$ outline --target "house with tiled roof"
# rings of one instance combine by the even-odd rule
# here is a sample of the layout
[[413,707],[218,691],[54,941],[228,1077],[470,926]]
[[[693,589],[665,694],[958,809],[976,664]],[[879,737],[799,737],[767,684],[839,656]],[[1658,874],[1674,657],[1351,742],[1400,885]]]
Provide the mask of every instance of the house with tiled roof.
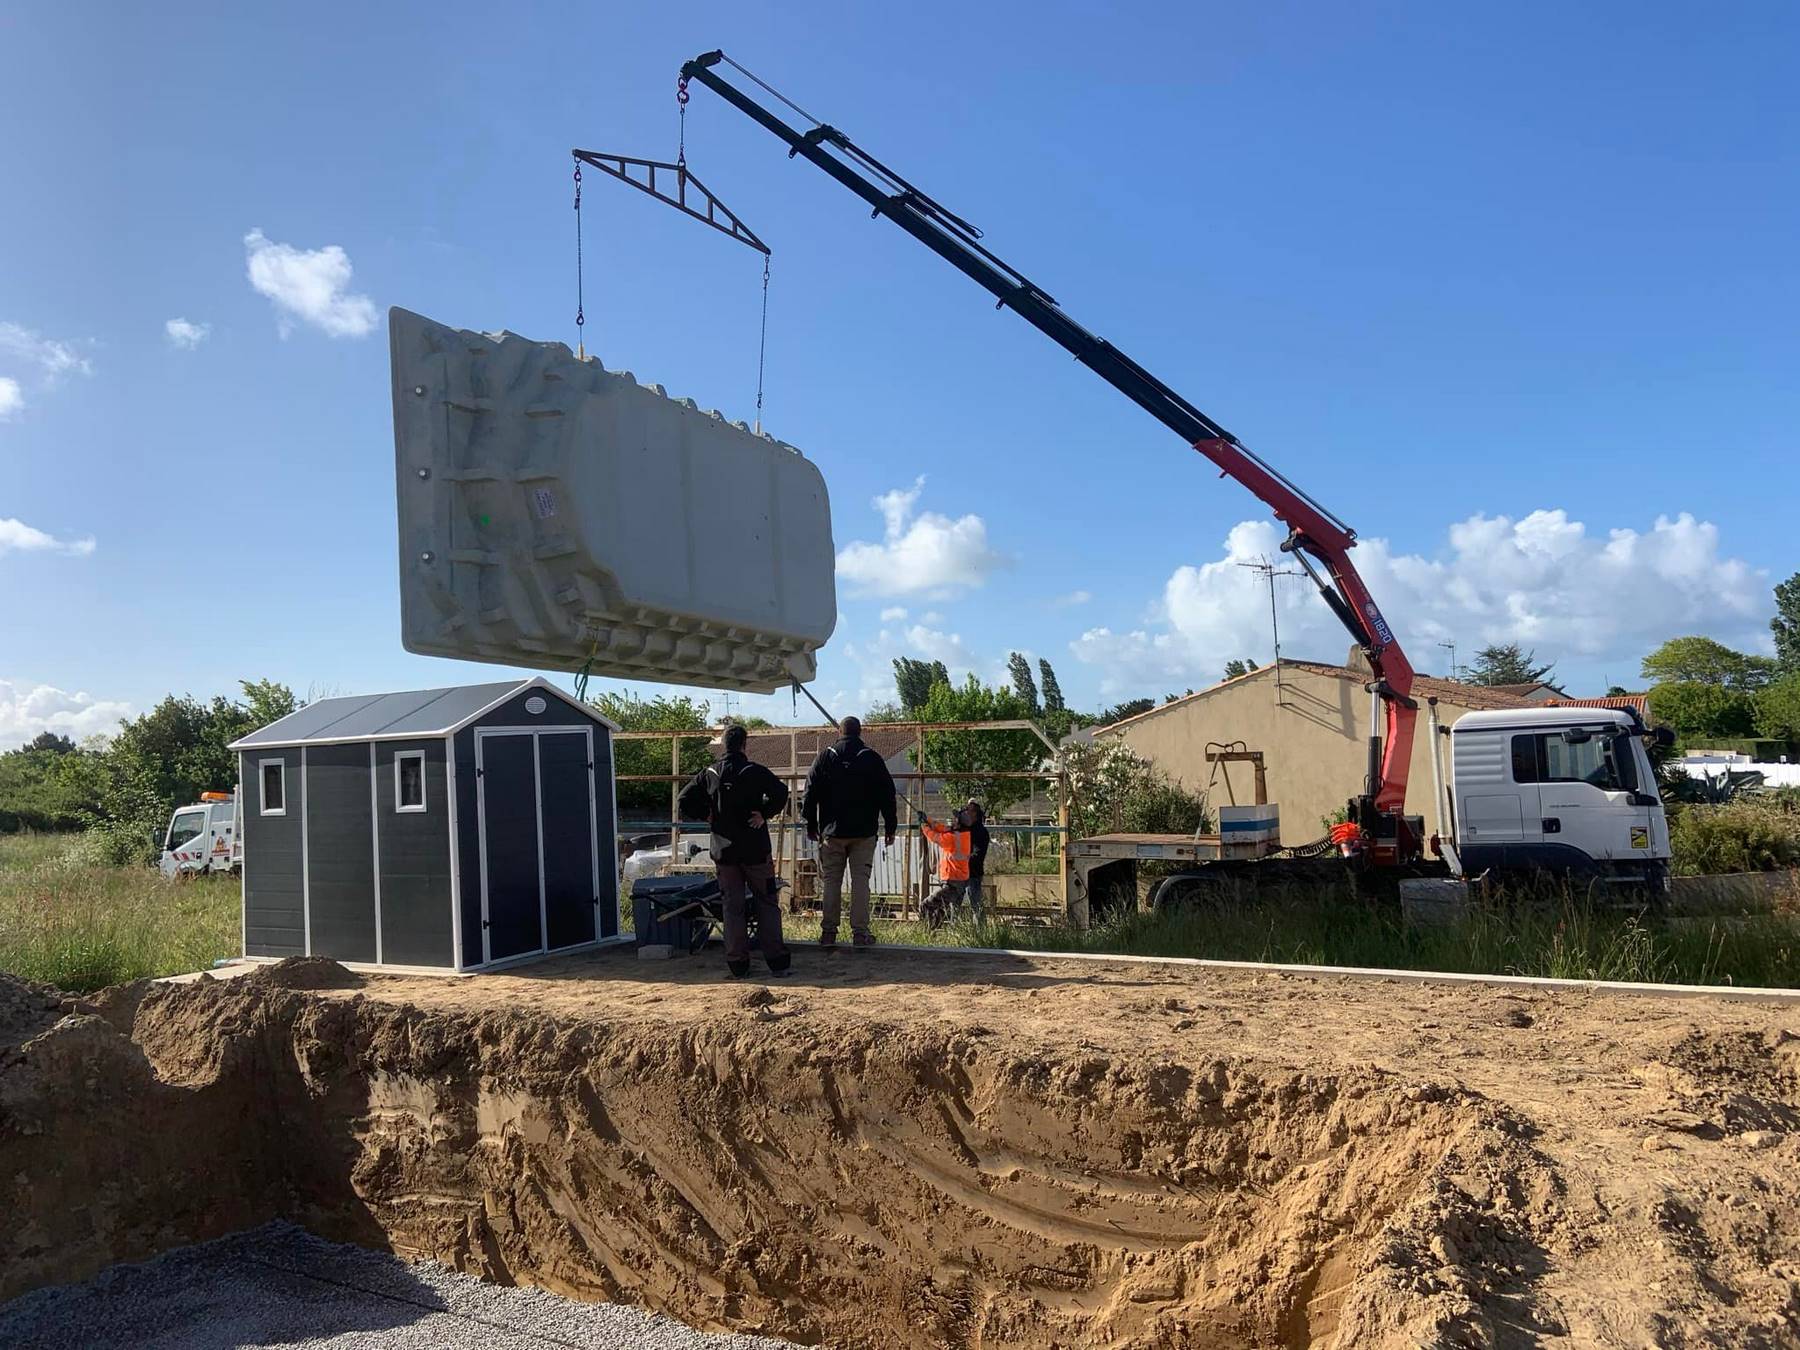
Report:
[[[1230,802],[1222,766],[1216,774],[1205,758],[1208,746],[1237,742],[1264,753],[1269,799],[1280,807],[1282,843],[1293,846],[1324,835],[1323,819],[1361,790],[1366,767],[1370,718],[1369,671],[1359,652],[1353,652],[1354,666],[1283,659],[1094,731],[1095,744],[1124,743],[1192,791],[1208,791],[1214,806]],[[1424,816],[1427,834],[1438,830],[1425,712],[1426,699],[1437,698],[1440,721],[1448,727],[1468,711],[1530,707],[1528,699],[1504,690],[1418,675],[1412,693],[1421,705],[1410,768],[1409,812]],[[1240,764],[1231,768],[1230,788],[1239,802],[1249,802],[1250,776]]]

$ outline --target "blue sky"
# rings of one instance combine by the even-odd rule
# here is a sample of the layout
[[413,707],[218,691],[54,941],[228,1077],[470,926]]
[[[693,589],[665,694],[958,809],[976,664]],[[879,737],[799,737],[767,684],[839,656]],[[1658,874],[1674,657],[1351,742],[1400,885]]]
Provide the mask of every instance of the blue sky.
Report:
[[[385,307],[397,303],[453,325],[574,339],[570,146],[665,157],[675,149],[675,68],[718,45],[985,229],[994,248],[1359,527],[1369,580],[1423,670],[1446,668],[1438,642],[1522,638],[1585,692],[1634,678],[1642,652],[1677,631],[1762,642],[1772,582],[1794,571],[1800,223],[1800,15],[1787,5],[1247,6],[516,6],[418,6],[0,6],[0,184],[0,741],[49,725],[85,733],[174,690],[207,695],[265,675],[320,693],[492,679],[494,670],[405,654],[398,643]],[[703,90],[689,112],[690,164],[774,248],[766,426],[820,463],[832,491],[837,547],[889,548],[912,569],[840,577],[840,627],[823,658],[819,692],[842,712],[883,694],[890,657],[911,651],[994,677],[1012,648],[1051,658],[1072,701],[1088,705],[1206,684],[1232,656],[1267,657],[1267,605],[1244,562],[1272,546],[1262,506],[974,287]],[[737,417],[753,413],[758,260],[616,184],[593,182],[588,196],[588,337],[603,359]],[[1339,660],[1346,643],[1315,597],[1278,582],[1287,654]],[[290,267],[285,310],[250,284],[252,251]],[[786,719],[786,697],[747,706]]]

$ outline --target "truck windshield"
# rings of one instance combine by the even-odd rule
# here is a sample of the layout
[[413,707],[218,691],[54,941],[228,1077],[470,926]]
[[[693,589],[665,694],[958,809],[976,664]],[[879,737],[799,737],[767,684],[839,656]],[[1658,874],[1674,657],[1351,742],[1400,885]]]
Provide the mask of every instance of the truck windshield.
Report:
[[205,831],[206,825],[206,813],[202,810],[177,812],[173,818],[169,832],[167,848],[171,850],[178,849]]

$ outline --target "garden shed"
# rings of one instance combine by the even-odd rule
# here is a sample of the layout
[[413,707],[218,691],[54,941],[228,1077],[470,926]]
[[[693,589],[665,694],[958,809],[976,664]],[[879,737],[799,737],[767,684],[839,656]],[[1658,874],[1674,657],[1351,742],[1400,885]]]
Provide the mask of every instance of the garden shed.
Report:
[[243,848],[243,934],[246,956],[323,955],[346,963],[464,971],[581,947],[616,936],[619,924],[612,722],[541,679],[319,700],[233,743],[238,754]]

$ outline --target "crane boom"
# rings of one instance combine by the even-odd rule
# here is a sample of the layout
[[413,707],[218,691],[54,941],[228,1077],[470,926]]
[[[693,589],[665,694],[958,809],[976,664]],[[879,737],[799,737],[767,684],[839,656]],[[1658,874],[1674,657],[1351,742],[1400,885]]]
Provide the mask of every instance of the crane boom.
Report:
[[[992,294],[1000,307],[1011,309],[1164,425],[1268,505],[1290,531],[1281,548],[1299,559],[1334,613],[1364,650],[1371,668],[1370,689],[1384,708],[1384,735],[1371,734],[1367,782],[1352,806],[1379,862],[1402,862],[1417,854],[1418,844],[1403,814],[1417,708],[1410,695],[1415,672],[1350,559],[1356,532],[1245,446],[1236,437],[1131,358],[1066,315],[1050,295],[984,246],[981,232],[869,155],[834,127],[815,121],[718,50],[688,61],[680,70],[684,95],[688,81],[697,81],[787,144],[790,156],[805,158],[866,202],[874,215],[887,218]],[[728,64],[813,124],[801,131],[719,73],[719,65]]]

